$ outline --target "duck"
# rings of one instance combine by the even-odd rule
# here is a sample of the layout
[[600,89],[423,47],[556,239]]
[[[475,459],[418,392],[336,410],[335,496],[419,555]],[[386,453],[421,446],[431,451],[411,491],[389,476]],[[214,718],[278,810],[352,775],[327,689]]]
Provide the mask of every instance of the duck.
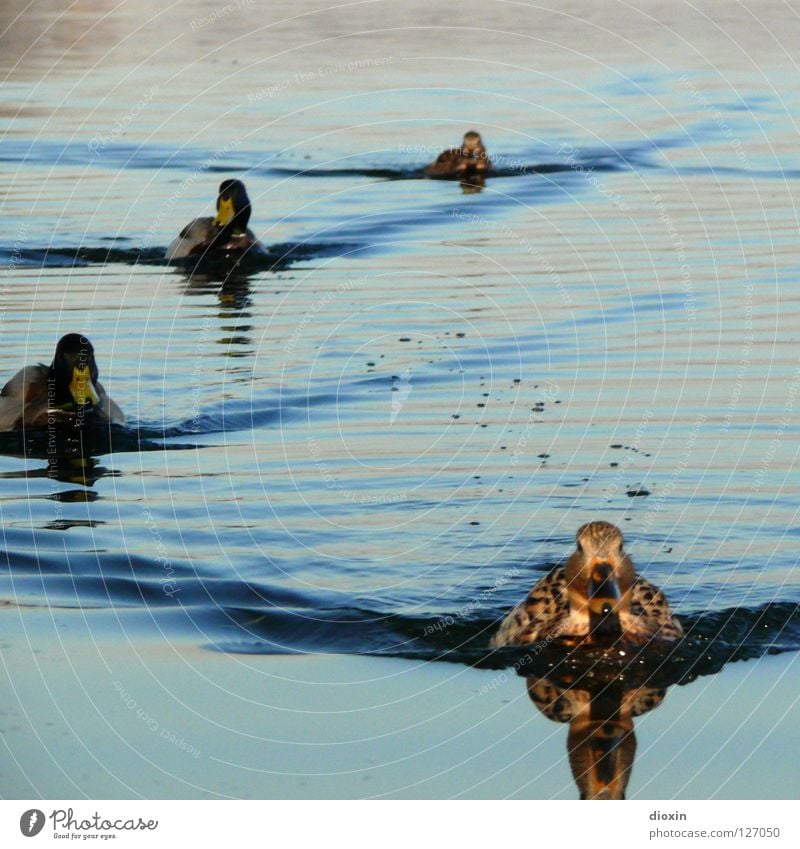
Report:
[[60,338],[51,365],[39,364],[24,367],[0,389],[0,431],[5,432],[40,427],[93,424],[125,423],[125,416],[117,404],[108,396],[98,378],[98,369],[92,344],[83,334],[69,333]]
[[479,133],[471,129],[464,136],[461,147],[449,149],[442,152],[435,161],[425,168],[426,176],[436,179],[461,179],[484,176],[492,167]]
[[207,259],[227,257],[231,254],[262,253],[263,249],[253,232],[247,226],[251,213],[251,204],[244,183],[237,179],[227,179],[220,184],[216,204],[217,213],[214,218],[206,217],[196,218],[187,224],[166,250],[166,260],[174,260],[190,258]]
[[563,644],[615,645],[621,642],[637,646],[674,642],[684,635],[681,623],[672,613],[664,593],[636,573],[633,563],[624,548],[623,533],[614,525],[604,521],[592,521],[580,527],[576,535],[576,549],[565,564],[554,569],[534,586],[526,597],[504,619],[489,643],[492,648],[546,642],[556,639]]

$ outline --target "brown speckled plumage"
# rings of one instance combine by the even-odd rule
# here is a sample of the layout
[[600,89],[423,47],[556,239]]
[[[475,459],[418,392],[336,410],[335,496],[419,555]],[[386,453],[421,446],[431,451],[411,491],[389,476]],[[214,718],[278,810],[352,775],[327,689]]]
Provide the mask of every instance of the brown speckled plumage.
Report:
[[608,522],[592,522],[580,528],[576,536],[577,547],[565,566],[557,567],[534,586],[527,597],[507,615],[491,642],[493,648],[511,645],[524,645],[552,639],[593,638],[590,596],[594,570],[604,569],[610,574],[609,585],[616,589],[618,597],[606,602],[624,640],[641,646],[653,640],[673,641],[682,636],[683,630],[679,622],[672,614],[664,594],[649,582],[636,574],[632,562],[623,549],[623,537],[618,528]]
[[471,177],[485,176],[491,168],[491,163],[479,134],[471,130],[465,134],[461,147],[449,149],[442,152],[435,161],[426,167],[425,172],[427,176],[436,179],[465,179]]

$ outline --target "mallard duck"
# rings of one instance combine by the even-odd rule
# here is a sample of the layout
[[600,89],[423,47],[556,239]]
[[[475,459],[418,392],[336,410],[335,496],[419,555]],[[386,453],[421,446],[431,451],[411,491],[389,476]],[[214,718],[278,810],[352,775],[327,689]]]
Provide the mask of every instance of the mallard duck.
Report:
[[534,586],[527,597],[506,616],[490,643],[493,648],[553,640],[603,643],[621,641],[642,645],[655,641],[675,641],[684,634],[681,624],[671,613],[667,600],[662,592],[636,573],[632,562],[623,547],[623,535],[617,527],[607,522],[595,521],[581,527],[576,534],[577,548],[565,565],[556,568]]
[[441,153],[436,160],[425,168],[425,174],[429,177],[437,179],[460,179],[485,175],[492,166],[482,142],[480,135],[474,131],[469,131],[465,134],[461,147],[447,150]]
[[40,364],[24,367],[0,390],[0,431],[10,431],[33,427],[38,427],[110,423],[125,423],[125,417],[118,405],[108,396],[98,380],[98,370],[92,345],[86,337],[71,332],[59,339],[51,366]]
[[191,257],[212,259],[226,256],[232,253],[239,254],[256,252],[261,253],[263,249],[253,233],[247,226],[251,213],[251,204],[244,185],[240,180],[225,180],[220,185],[216,205],[217,213],[214,218],[208,217],[196,218],[186,226],[168,248],[166,256],[168,260],[183,259]]

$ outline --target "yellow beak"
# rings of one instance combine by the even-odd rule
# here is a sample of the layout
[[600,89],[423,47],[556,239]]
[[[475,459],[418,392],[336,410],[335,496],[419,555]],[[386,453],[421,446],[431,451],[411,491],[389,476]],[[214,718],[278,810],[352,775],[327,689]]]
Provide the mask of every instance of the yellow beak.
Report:
[[92,382],[88,366],[74,366],[72,380],[69,386],[70,392],[75,402],[79,406],[86,406],[90,404],[96,406],[100,404],[100,398]]
[[218,202],[218,207],[217,214],[213,222],[215,226],[222,227],[226,226],[231,221],[235,214],[233,200],[221,198]]

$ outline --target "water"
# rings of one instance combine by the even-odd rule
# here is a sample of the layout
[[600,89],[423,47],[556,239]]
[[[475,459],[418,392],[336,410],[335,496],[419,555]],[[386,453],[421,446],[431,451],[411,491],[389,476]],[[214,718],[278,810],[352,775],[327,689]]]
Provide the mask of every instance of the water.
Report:
[[[7,605],[115,610],[130,629],[229,652],[335,651],[478,662],[496,622],[544,571],[568,555],[577,526],[600,516],[622,526],[639,571],[663,588],[693,634],[683,661],[705,655],[710,663],[800,648],[796,568],[799,357],[797,351],[797,73],[775,44],[790,37],[798,22],[765,5],[758,28],[742,9],[714,35],[686,10],[647,5],[664,26],[610,3],[586,23],[519,5],[492,4],[492,31],[481,30],[486,4],[461,4],[459,18],[477,21],[454,41],[442,37],[448,15],[420,4],[358,6],[357,17],[295,3],[221,13],[215,4],[135,4],[66,13],[46,2],[16,20],[23,3],[4,6],[3,208],[0,376],[51,356],[60,334],[77,330],[92,338],[105,387],[127,414],[130,425],[86,460],[48,458],[42,444],[5,434],[0,442],[3,551],[0,596]],[[230,174],[244,179],[255,208],[251,224],[270,253],[261,264],[191,273],[162,263],[163,250],[188,219],[211,212],[218,182]],[[423,165],[474,125],[500,170],[479,194],[420,178]]]

